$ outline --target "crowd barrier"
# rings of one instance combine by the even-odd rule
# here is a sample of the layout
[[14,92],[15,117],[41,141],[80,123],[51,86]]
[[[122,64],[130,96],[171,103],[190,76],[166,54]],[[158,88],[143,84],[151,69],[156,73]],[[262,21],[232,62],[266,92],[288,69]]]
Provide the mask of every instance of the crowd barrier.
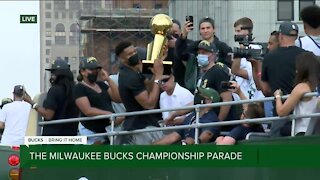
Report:
[[[241,104],[262,102],[269,101],[273,101],[275,97],[265,97],[267,98],[256,99],[252,99],[236,101],[225,102],[221,102],[209,104],[199,104],[195,105],[176,108],[166,109],[157,109],[140,111],[134,112],[116,113],[108,115],[102,115],[91,117],[85,117],[65,119],[50,121],[43,121],[38,123],[39,126],[64,123],[74,122],[78,122],[90,120],[96,120],[110,118],[111,120],[111,132],[93,134],[86,137],[110,136],[110,144],[113,145],[114,143],[114,137],[118,135],[122,135],[142,133],[146,132],[159,131],[175,130],[182,129],[195,128],[195,144],[198,144],[199,128],[215,126],[219,126],[234,125],[245,123],[265,123],[280,120],[290,120],[295,121],[295,119],[309,117],[319,117],[320,113],[305,114],[299,115],[292,114],[292,115],[280,117],[279,116],[273,117],[256,118],[252,119],[234,120],[217,122],[207,123],[199,123],[200,114],[199,116],[200,108],[205,107],[216,107],[230,105],[237,105]],[[129,131],[114,131],[114,121],[116,117],[123,116],[130,116],[146,114],[150,114],[174,111],[181,110],[186,110],[188,109],[194,109],[196,113],[196,121],[194,124],[186,125],[174,126],[155,128],[145,129],[141,129]],[[309,97],[318,96],[318,93],[314,92],[305,94],[304,97]],[[284,99],[288,98],[288,95],[280,97]],[[293,136],[293,132],[290,134]]]

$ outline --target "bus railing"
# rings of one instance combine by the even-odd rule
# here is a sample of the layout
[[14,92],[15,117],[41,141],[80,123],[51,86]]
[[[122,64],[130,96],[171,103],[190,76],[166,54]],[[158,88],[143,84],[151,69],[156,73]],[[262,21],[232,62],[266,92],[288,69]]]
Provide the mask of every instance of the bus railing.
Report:
[[[200,108],[205,107],[216,107],[232,105],[236,105],[253,103],[269,101],[273,101],[275,97],[266,97],[268,98],[254,99],[242,100],[238,101],[220,102],[209,104],[199,104],[195,105],[176,108],[164,109],[158,109],[139,111],[135,112],[115,113],[107,115],[102,115],[91,117],[84,117],[65,119],[50,121],[45,121],[37,123],[41,126],[46,125],[56,124],[94,120],[105,119],[109,118],[111,121],[111,131],[104,133],[98,133],[91,135],[87,135],[87,137],[93,137],[110,136],[110,144],[113,145],[114,143],[114,136],[122,135],[135,134],[140,133],[157,131],[176,130],[182,129],[195,128],[195,144],[198,144],[199,128],[217,126],[235,125],[239,124],[248,123],[261,123],[270,122],[278,120],[293,120],[298,118],[313,117],[319,117],[320,113],[307,114],[297,115],[293,114],[288,116],[278,117],[280,116],[249,119],[237,120],[233,120],[217,122],[207,123],[199,123],[200,115],[199,116]],[[132,116],[146,114],[151,114],[158,113],[175,111],[180,110],[189,110],[194,109],[196,113],[196,120],[195,124],[164,127],[133,130],[131,131],[114,131],[115,121],[116,117],[125,116]],[[306,93],[303,97],[309,97],[318,96],[318,93],[315,92],[311,93]],[[283,99],[287,99],[288,95],[280,97]]]

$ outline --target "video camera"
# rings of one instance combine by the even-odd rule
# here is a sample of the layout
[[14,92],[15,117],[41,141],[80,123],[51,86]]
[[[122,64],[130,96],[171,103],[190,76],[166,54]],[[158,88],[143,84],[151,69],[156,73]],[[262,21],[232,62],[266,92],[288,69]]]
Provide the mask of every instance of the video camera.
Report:
[[252,33],[248,34],[250,35],[235,35],[234,38],[235,42],[239,42],[239,44],[244,46],[244,48],[242,48],[234,47],[233,54],[234,54],[234,58],[245,58],[247,59],[252,58],[258,60],[263,60],[265,55],[267,51],[267,43],[263,43],[253,42]]

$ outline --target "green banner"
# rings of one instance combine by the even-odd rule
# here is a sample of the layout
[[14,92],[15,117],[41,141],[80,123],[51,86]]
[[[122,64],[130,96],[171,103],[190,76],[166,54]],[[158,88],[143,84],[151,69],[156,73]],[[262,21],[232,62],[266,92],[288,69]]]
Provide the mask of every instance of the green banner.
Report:
[[21,156],[21,168],[52,167],[110,167],[114,168],[119,167],[167,167],[257,167],[320,167],[320,145],[245,145],[227,146],[205,145],[181,146],[171,145],[173,146],[104,146],[72,145],[37,145],[33,146],[21,146],[20,156]]

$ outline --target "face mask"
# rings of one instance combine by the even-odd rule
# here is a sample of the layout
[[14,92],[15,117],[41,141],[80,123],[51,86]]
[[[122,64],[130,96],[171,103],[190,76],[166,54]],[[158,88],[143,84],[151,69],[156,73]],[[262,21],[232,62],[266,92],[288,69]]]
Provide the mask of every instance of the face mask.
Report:
[[132,55],[128,60],[128,64],[131,66],[135,66],[135,65],[139,64],[140,60],[137,52],[136,54]]
[[208,65],[209,64],[209,60],[207,59],[209,59],[208,55],[204,55],[200,54],[197,56],[198,65],[201,67],[204,67]]
[[52,86],[55,82],[56,80],[56,76],[52,71],[50,79],[49,78],[49,82],[51,83]]
[[93,83],[97,81],[97,79],[98,75],[94,73],[90,73],[90,75],[89,73],[87,77],[89,81],[91,83]]
[[52,86],[55,82],[55,77],[51,77],[49,80],[49,81],[51,84]]
[[205,98],[199,95],[195,98],[195,100],[194,104],[205,104]]

